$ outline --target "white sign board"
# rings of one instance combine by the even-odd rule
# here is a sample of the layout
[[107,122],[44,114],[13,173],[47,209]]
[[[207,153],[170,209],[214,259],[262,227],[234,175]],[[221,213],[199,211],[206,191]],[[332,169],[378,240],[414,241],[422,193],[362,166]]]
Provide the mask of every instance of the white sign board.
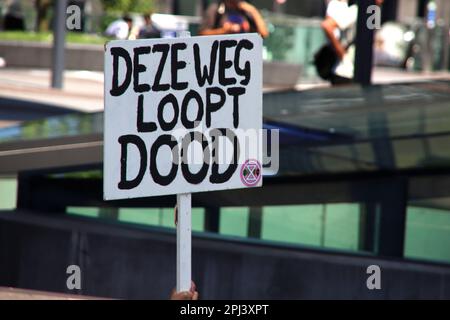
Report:
[[104,149],[104,199],[110,200],[262,186],[262,39],[257,33],[225,36],[125,41],[112,41],[107,44],[105,55],[105,94]]

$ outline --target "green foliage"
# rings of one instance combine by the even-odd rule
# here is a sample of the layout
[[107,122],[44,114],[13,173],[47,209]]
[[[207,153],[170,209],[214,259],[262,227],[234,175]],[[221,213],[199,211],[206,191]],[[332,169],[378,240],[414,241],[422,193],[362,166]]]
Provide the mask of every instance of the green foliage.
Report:
[[107,28],[112,22],[121,17],[121,14],[119,13],[108,13],[110,14],[105,14],[101,17],[100,22],[100,30],[105,31]]
[[273,26],[269,37],[265,40],[265,44],[269,50],[272,54],[272,59],[275,61],[286,61],[286,56],[289,50],[293,49],[295,39],[294,36],[295,31],[293,27],[281,26]]
[[[32,32],[14,31],[0,32],[0,40],[13,41],[19,41],[42,42],[46,42],[48,43],[52,41],[52,32],[40,32],[38,33]],[[77,32],[67,32],[67,43],[86,44],[104,44],[108,39],[97,35],[85,34]]]
[[120,12],[124,13],[129,12],[136,12],[143,13],[151,11],[153,8],[153,0],[102,0],[104,7],[107,12]]

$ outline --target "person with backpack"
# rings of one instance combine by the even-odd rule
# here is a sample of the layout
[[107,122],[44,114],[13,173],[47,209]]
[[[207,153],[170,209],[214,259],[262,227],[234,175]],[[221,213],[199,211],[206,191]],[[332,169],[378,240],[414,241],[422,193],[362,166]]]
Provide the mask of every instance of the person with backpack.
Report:
[[217,3],[212,3],[206,11],[200,31],[200,35],[217,35],[243,33],[251,33],[255,32],[260,34],[265,39],[269,34],[266,24],[257,8],[245,1],[239,0],[224,0]]
[[[348,0],[331,0],[328,4],[325,18],[321,25],[329,42],[321,48],[316,54],[314,58],[314,62],[317,71],[321,78],[329,81],[334,85],[349,84],[353,82],[354,72],[354,68],[355,48],[354,41],[356,37],[356,29],[358,14],[358,7],[356,3],[350,4]],[[384,1],[377,0],[374,2],[380,7]]]
[[153,14],[149,13],[143,16],[145,25],[141,28],[139,30],[137,38],[139,39],[143,39],[160,38],[161,36],[161,31],[153,24],[152,19],[152,15]]

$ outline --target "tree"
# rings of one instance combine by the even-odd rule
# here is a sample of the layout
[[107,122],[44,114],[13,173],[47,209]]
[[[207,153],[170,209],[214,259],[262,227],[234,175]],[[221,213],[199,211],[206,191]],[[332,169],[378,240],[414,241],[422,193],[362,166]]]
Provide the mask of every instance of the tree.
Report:
[[36,26],[36,30],[37,32],[42,31],[47,31],[49,28],[49,22],[47,14],[50,7],[53,4],[51,0],[36,0],[35,2],[35,6],[37,13]]
[[153,8],[153,0],[102,0],[104,7],[107,12],[122,12],[120,13],[129,12],[150,12]]

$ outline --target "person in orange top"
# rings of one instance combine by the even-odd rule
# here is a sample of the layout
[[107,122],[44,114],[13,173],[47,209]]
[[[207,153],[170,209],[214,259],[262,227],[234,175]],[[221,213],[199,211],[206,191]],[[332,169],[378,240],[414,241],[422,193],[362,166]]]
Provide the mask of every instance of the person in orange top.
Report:
[[204,17],[200,32],[201,35],[215,35],[256,32],[260,34],[265,39],[269,34],[266,24],[257,8],[245,1],[239,0],[224,0],[217,3],[211,4],[207,10]]

